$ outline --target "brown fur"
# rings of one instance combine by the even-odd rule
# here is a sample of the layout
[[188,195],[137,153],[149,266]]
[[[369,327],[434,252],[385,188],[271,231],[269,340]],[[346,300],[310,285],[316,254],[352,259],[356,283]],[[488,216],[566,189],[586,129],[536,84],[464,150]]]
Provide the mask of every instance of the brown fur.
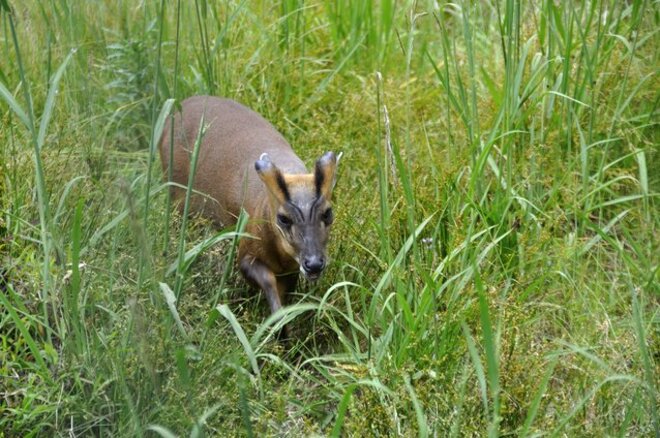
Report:
[[[249,283],[263,290],[274,313],[285,303],[286,294],[295,287],[301,263],[313,270],[313,275],[305,269],[306,274],[316,278],[325,265],[325,250],[331,222],[328,218],[332,188],[334,184],[337,161],[334,153],[327,153],[317,161],[314,173],[309,173],[283,137],[273,126],[257,113],[233,101],[207,96],[195,96],[182,101],[182,111],[174,116],[173,125],[167,122],[160,146],[160,151],[164,172],[168,175],[170,152],[173,156],[172,181],[184,187],[188,184],[190,161],[202,120],[205,129],[200,144],[198,164],[193,183],[194,190],[202,193],[192,195],[190,211],[210,217],[220,226],[234,225],[242,207],[251,216],[246,231],[256,238],[240,240],[238,256],[240,268]],[[185,188],[173,187],[171,191],[174,199],[181,201],[185,196]],[[281,217],[293,223],[278,223]]]

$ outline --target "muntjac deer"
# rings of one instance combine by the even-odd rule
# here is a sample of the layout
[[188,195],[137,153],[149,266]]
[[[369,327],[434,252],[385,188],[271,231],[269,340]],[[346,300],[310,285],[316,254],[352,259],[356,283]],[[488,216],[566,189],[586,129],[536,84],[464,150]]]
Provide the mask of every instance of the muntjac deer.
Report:
[[[333,218],[331,197],[336,178],[338,160],[333,152],[326,153],[317,161],[313,173],[309,173],[303,163],[280,133],[259,114],[234,101],[208,96],[194,96],[183,101],[181,111],[174,116],[172,129],[168,120],[160,146],[161,161],[166,176],[170,164],[173,182],[187,187],[192,153],[202,124],[207,127],[201,140],[193,189],[205,195],[194,194],[191,198],[190,211],[209,217],[220,226],[227,226],[235,223],[242,207],[251,216],[247,226],[247,232],[256,238],[243,238],[239,244],[238,259],[241,272],[250,284],[263,290],[273,313],[286,303],[286,294],[295,288],[300,271],[308,280],[317,280],[326,266],[326,247]],[[181,200],[185,197],[185,188],[172,186],[173,198]]]

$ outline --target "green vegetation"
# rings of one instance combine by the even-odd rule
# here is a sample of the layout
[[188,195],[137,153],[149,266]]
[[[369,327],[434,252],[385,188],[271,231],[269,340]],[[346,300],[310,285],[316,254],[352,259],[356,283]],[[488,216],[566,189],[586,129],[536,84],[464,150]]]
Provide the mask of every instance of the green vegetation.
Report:
[[[656,1],[398,1],[150,1],[0,0],[0,436],[342,435],[465,436],[659,436],[658,359],[660,350],[659,273],[660,251],[658,89],[660,9]],[[217,94],[241,101],[274,122],[308,164],[327,149],[343,153],[335,196],[336,223],[331,247],[332,265],[318,283],[301,285],[284,315],[296,340],[287,350],[272,339],[282,321],[270,317],[264,298],[247,288],[232,260],[242,225],[218,231],[202,218],[185,218],[171,210],[155,149],[166,116],[192,94]]]

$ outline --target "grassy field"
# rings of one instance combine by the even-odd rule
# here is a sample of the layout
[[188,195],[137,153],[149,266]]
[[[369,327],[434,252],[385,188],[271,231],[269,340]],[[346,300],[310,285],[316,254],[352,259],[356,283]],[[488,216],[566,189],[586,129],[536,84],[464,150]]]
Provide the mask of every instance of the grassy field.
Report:
[[[393,1],[208,1],[0,0],[0,436],[460,436],[659,436],[660,287],[659,56],[660,7],[658,1]],[[274,123],[309,166],[327,149],[343,153],[337,186],[330,268],[317,284],[302,283],[283,314],[296,340],[288,349],[272,340],[278,328],[262,295],[248,289],[235,266],[236,239],[241,229],[216,230],[203,217],[184,218],[171,208],[155,148],[166,116],[186,97],[196,94],[225,95],[252,107]]]

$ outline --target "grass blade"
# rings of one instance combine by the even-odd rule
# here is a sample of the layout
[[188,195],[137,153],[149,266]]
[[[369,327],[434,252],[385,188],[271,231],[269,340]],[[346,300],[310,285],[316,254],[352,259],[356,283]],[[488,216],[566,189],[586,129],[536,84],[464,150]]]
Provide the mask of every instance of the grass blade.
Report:
[[177,326],[182,336],[187,340],[188,336],[181,320],[180,316],[176,307],[176,298],[173,291],[171,289],[166,283],[159,282],[159,286],[165,298],[166,303],[171,314],[174,319]]
[[380,382],[381,381],[371,379],[373,380],[360,380],[347,386],[343,396],[337,408],[337,417],[330,436],[335,437],[341,436],[341,432],[350,400],[353,393],[361,386],[371,387],[378,391],[383,392],[386,394],[391,394],[391,391]]
[[489,428],[489,436],[498,436],[500,417],[499,409],[500,405],[499,358],[497,352],[497,341],[494,335],[490,319],[490,312],[485,290],[482,283],[479,269],[476,263],[473,266],[474,272],[475,286],[478,294],[479,308],[483,339],[486,355],[487,370],[491,397],[493,401],[492,412],[492,419]]
[[[29,330],[17,313],[14,307],[5,295],[5,294],[0,291],[0,303],[6,310],[24,339],[40,372],[41,377],[50,383],[52,383],[52,381],[48,367],[42,357],[42,352],[37,345]],[[17,296],[11,285],[4,285],[7,287],[7,291],[15,297]]]
[[542,398],[546,391],[548,383],[553,374],[554,369],[558,361],[558,358],[554,358],[549,364],[542,380],[539,385],[538,389],[527,412],[527,415],[520,436],[524,437],[528,436],[529,430],[533,423],[538,411]]
[[260,381],[260,371],[255,353],[243,329],[238,321],[227,305],[221,304],[216,307],[219,313],[227,319],[240,342],[251,366],[254,374]]
[[428,425],[424,411],[416,395],[415,391],[410,382],[410,378],[407,374],[404,378],[404,382],[409,395],[412,401],[415,411],[417,419],[418,429],[418,436],[421,438],[425,438],[429,436]]
[[50,82],[47,98],[46,99],[37,137],[38,150],[40,150],[44,147],[45,138],[54,107],[55,99],[59,92],[59,83],[72,57],[76,53],[75,49],[68,54],[55,73]]
[[20,105],[16,100],[11,93],[5,86],[1,81],[0,83],[0,96],[9,106],[14,113],[25,126],[29,129],[31,125],[30,120],[25,112]]
[[638,346],[644,369],[644,375],[649,402],[649,409],[654,429],[656,436],[660,434],[660,419],[658,415],[658,404],[657,377],[657,367],[653,360],[653,356],[649,352],[647,344],[648,342],[644,325],[643,316],[640,305],[637,291],[633,288],[631,288],[634,327],[638,344]]

